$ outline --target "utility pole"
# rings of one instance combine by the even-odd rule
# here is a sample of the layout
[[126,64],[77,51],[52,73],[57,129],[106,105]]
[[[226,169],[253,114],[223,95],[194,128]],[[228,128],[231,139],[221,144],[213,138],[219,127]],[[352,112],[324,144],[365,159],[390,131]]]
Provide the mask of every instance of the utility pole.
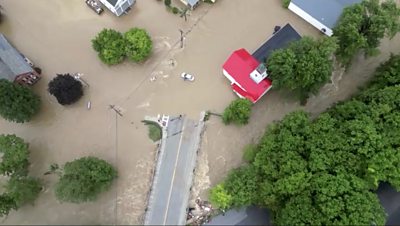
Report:
[[121,111],[114,106],[116,105],[109,105],[109,108],[113,110],[119,115],[122,117],[124,115],[120,112]]
[[184,45],[183,40],[184,42],[183,30],[181,29],[179,29],[180,33],[180,38],[181,48],[183,48],[183,43]]

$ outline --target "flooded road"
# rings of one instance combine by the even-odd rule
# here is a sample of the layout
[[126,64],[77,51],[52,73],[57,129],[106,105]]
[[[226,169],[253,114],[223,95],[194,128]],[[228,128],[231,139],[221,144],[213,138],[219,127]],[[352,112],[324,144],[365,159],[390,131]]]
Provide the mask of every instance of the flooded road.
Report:
[[[0,31],[22,52],[43,69],[43,79],[33,88],[42,98],[42,111],[29,123],[21,124],[9,123],[0,118],[0,133],[14,133],[30,143],[31,157],[31,174],[43,179],[46,190],[39,197],[34,206],[26,206],[4,218],[2,224],[138,224],[142,221],[153,165],[156,146],[147,136],[147,129],[141,122],[145,115],[170,114],[184,114],[196,119],[202,109],[220,113],[235,97],[222,73],[221,66],[233,50],[244,47],[251,52],[258,48],[272,33],[274,26],[291,23],[301,35],[319,36],[318,32],[295,15],[282,8],[280,0],[220,0],[214,5],[203,4],[189,15],[187,23],[182,18],[166,11],[162,2],[153,0],[138,0],[128,15],[118,18],[107,11],[99,17],[80,0],[0,0],[6,18],[0,26]],[[287,113],[299,107],[298,102],[272,90],[255,106],[250,124],[244,127],[223,126],[218,118],[211,118],[204,136],[203,148],[200,154],[201,170],[196,171],[203,175],[197,184],[200,193],[209,186],[221,180],[228,170],[241,164],[242,147],[249,142],[256,142],[268,123],[281,118]],[[86,155],[94,155],[110,162],[119,170],[119,177],[110,191],[101,195],[98,201],[78,205],[58,202],[54,196],[53,187],[57,177],[43,175],[52,162],[61,164]],[[151,58],[145,62],[137,64],[126,61],[120,65],[109,67],[101,63],[92,49],[90,41],[102,28],[112,28],[123,32],[132,27],[145,28],[152,36],[154,48]],[[400,46],[393,44],[399,41],[398,36],[390,42],[385,41],[381,56],[360,62],[338,81],[337,87],[326,87],[320,96],[313,97],[305,108],[317,114],[331,103],[344,98],[356,90],[357,85],[365,81],[379,61],[387,57],[389,50],[399,52]],[[85,95],[78,103],[67,107],[60,106],[46,91],[47,84],[56,73],[79,72],[84,73],[83,79],[91,85],[85,89]],[[179,76],[183,71],[195,75],[195,83],[183,82]],[[112,104],[122,110],[122,118],[108,107]],[[184,48],[180,48],[180,28],[185,32]],[[91,110],[86,110],[86,103],[90,100],[92,104]],[[183,6],[176,0],[174,5]]]

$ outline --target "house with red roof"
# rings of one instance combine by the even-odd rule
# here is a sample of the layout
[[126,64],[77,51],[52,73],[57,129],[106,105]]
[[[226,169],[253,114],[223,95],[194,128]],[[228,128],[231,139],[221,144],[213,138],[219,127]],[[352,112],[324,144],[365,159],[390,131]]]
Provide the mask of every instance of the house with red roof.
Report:
[[223,65],[223,73],[228,79],[231,83],[232,90],[241,98],[246,98],[255,103],[272,87],[272,81],[267,78],[266,66],[258,61],[243,48],[233,52],[233,53]]
[[267,69],[264,63],[273,50],[286,47],[291,42],[299,39],[302,37],[288,24],[287,24],[277,32],[261,46],[251,55],[248,51],[242,48],[233,52],[223,65],[223,74],[231,83],[232,90],[241,98],[245,98],[249,100],[253,103],[255,103],[272,88],[272,82],[268,77]]

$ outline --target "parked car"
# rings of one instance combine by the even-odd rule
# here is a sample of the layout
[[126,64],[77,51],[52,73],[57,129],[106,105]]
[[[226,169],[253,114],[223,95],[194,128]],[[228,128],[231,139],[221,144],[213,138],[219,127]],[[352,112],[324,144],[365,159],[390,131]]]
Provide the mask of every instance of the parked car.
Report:
[[100,15],[104,10],[103,9],[100,5],[96,0],[87,0],[85,1],[88,6],[94,11],[98,14]]
[[189,81],[193,82],[194,80],[194,76],[190,74],[184,72],[181,74],[181,78],[185,81]]

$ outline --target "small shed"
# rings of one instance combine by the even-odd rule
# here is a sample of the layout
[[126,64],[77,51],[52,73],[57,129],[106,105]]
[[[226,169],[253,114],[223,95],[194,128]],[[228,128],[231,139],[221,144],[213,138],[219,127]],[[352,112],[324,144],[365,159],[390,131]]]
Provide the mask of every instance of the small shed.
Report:
[[0,34],[0,79],[5,79],[17,83],[21,84],[32,85],[36,83],[40,78],[39,74],[35,71],[29,63],[26,57],[25,57],[17,50],[10,44],[3,34]]
[[122,15],[131,9],[132,5],[137,1],[135,0],[99,0],[101,3],[113,13],[117,16],[121,16]]
[[325,34],[329,36],[333,36],[333,29],[340,18],[341,15],[344,8],[349,6],[353,4],[359,3],[363,0],[291,0],[288,8],[293,12],[305,20],[312,25]]

